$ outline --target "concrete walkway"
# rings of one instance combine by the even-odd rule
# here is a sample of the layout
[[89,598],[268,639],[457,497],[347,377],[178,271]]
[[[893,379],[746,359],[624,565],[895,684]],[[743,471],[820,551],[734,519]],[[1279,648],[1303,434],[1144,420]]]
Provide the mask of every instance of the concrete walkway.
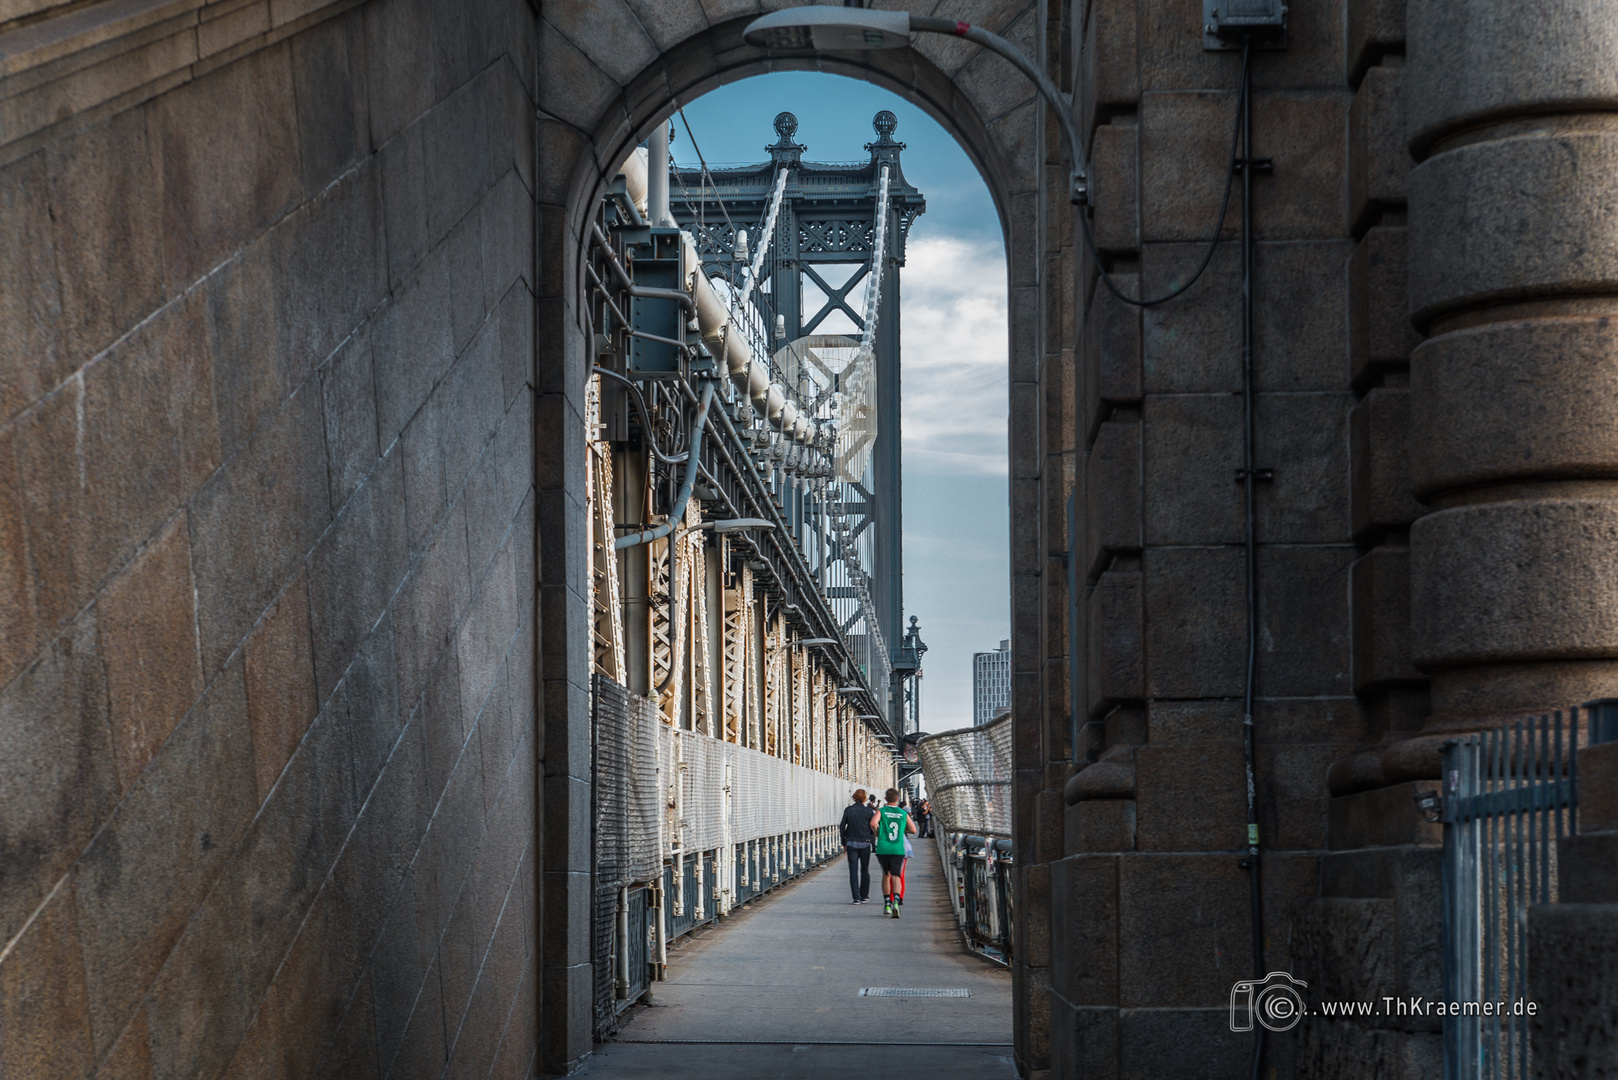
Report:
[[[1011,1057],[1011,981],[1007,970],[964,950],[947,899],[933,841],[922,841],[910,865],[902,919],[883,916],[879,876],[874,858],[872,903],[851,906],[845,862],[839,859],[671,949],[668,980],[654,985],[649,1006],[636,1006],[615,1042],[599,1045],[578,1075],[594,1080],[629,1078],[787,1080],[872,1074],[890,1080],[985,1080],[1016,1076]],[[866,987],[965,989],[970,997],[861,997]]]

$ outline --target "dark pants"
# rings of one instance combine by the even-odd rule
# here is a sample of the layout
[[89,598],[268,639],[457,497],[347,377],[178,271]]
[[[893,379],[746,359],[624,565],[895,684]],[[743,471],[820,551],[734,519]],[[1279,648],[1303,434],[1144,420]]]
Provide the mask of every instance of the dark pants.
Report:
[[849,868],[852,898],[856,900],[868,899],[870,887],[870,871],[869,864],[871,852],[871,847],[858,848],[848,847],[846,851]]

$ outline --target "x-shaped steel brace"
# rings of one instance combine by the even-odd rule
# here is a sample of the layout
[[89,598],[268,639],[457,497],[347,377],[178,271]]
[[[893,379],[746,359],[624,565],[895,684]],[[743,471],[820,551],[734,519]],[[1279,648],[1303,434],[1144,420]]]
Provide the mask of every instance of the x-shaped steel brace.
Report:
[[841,309],[849,316],[859,330],[864,331],[864,319],[847,304],[846,297],[849,291],[869,274],[870,266],[868,262],[860,265],[859,269],[839,288],[833,287],[822,278],[809,262],[801,262],[800,267],[828,297],[827,302],[803,329],[805,335],[810,334],[819,323],[836,309]]

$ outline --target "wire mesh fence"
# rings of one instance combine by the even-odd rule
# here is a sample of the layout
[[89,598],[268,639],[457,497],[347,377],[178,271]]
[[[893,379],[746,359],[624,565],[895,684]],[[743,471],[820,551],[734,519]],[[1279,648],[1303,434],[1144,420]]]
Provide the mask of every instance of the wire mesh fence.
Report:
[[933,813],[935,834],[950,901],[968,946],[1001,962],[1010,962],[1013,928],[1011,831],[1012,723],[1009,712],[988,724],[921,737],[916,747]]
[[924,774],[928,796],[939,827],[948,832],[999,838],[1011,837],[1011,716],[1007,714],[987,724],[923,737],[917,742],[917,751]]
[[892,783],[891,775],[849,779],[806,767],[763,752],[667,724],[653,699],[635,694],[605,675],[596,675],[594,688],[592,837],[594,850],[593,951],[596,1032],[605,1035],[616,1029],[625,1008],[642,994],[668,942],[834,856],[839,849],[835,827],[855,788],[881,791]]

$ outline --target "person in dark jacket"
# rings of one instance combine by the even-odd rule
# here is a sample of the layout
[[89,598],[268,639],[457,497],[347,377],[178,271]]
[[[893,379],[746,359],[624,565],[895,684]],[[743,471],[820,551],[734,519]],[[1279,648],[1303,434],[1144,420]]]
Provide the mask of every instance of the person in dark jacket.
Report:
[[867,903],[870,884],[870,858],[875,838],[871,825],[871,812],[866,803],[867,794],[864,788],[854,791],[852,804],[845,809],[839,828],[848,861],[853,904]]

